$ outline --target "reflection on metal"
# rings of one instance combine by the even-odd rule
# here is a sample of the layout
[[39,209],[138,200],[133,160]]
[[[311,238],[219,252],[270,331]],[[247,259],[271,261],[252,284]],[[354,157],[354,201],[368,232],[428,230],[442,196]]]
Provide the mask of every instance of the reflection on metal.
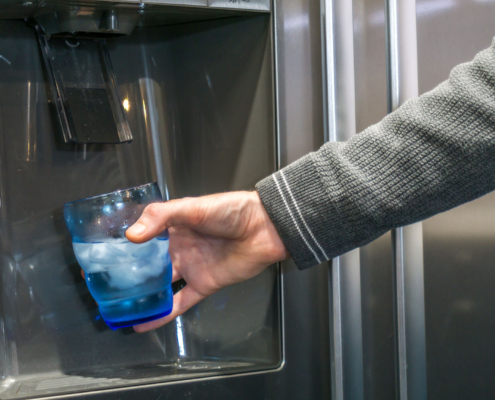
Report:
[[177,337],[177,341],[179,349],[179,354],[182,358],[186,356],[186,350],[185,346],[184,333],[182,327],[182,316],[180,316],[176,318],[175,323],[176,321]]
[[263,11],[270,11],[270,6],[271,0],[209,0],[208,2],[210,7],[219,7],[232,8],[247,9]]
[[161,89],[157,82],[150,78],[139,78],[139,84],[141,93],[143,110],[150,153],[150,160],[152,164],[152,177],[158,184],[165,200],[170,200],[173,196],[174,191],[171,177],[172,177],[170,153],[168,148],[166,130],[163,113],[164,109],[164,103],[162,99]]
[[116,9],[106,10],[93,6],[72,6],[47,12],[39,13],[35,18],[37,22],[41,27],[45,35],[72,35],[75,33],[79,35],[90,34],[98,36],[113,36],[130,35],[141,17],[138,9],[120,9],[118,13]]
[[404,228],[399,228],[394,230],[392,235],[394,254],[394,271],[396,290],[395,294],[396,298],[396,344],[397,358],[398,392],[400,400],[404,400],[408,398],[407,393],[407,388],[408,384],[407,377],[406,324],[405,305],[404,248]]
[[[281,84],[279,53],[280,52],[277,33],[279,28],[276,16],[277,16],[277,3],[275,0],[273,3],[273,12],[274,16],[272,19],[272,31],[273,53],[274,88],[274,108],[275,130],[275,166],[277,171],[282,168],[281,160],[282,152],[281,144],[280,105],[280,88]],[[281,291],[281,303],[283,309],[283,275],[280,273],[282,290]],[[282,332],[283,332],[284,325],[282,322]],[[282,347],[284,347],[284,339],[282,342]],[[283,312],[282,314],[282,320],[283,322]]]
[[[100,20],[99,29],[105,32],[112,33],[119,33],[119,16],[116,10],[112,9],[113,10],[108,10],[103,12]],[[138,17],[135,21],[137,22]]]
[[[331,296],[330,319],[332,340],[331,351],[332,396],[334,400],[352,399],[357,400],[364,399],[363,367],[360,261],[359,248],[333,260],[330,289]],[[326,141],[347,141],[356,131],[353,29],[352,0],[321,0],[322,14],[323,60],[324,65],[325,135]]]
[[[31,2],[28,7],[18,0],[0,0],[0,20],[36,20],[44,29],[46,35],[70,35],[74,32],[83,33],[88,33],[92,36],[98,36],[113,37],[131,35],[136,25],[140,27],[145,26],[172,25],[197,21],[217,19],[243,15],[247,16],[271,11],[271,0],[209,0],[154,0],[143,1],[139,0],[75,0],[69,1],[59,0],[51,1],[39,0]],[[115,11],[114,16],[106,11]],[[118,14],[118,18],[113,17]]]
[[322,60],[324,68],[323,72],[324,76],[324,102],[325,130],[325,141],[337,141],[337,129],[336,125],[337,115],[337,111],[335,103],[335,93],[336,89],[335,70],[336,69],[334,53],[335,53],[334,46],[334,21],[332,1],[326,0],[322,0],[321,6],[322,14]]
[[343,375],[342,323],[341,291],[340,290],[341,284],[340,269],[340,258],[338,257],[332,261],[332,270],[330,275],[331,279],[331,283],[329,284],[331,304],[330,310],[331,340],[331,364],[332,400],[344,400]]
[[449,10],[457,6],[458,4],[457,0],[433,0],[435,1],[427,0],[419,0],[417,3],[417,9],[416,16],[419,17],[433,16],[435,15],[444,13]]
[[[393,233],[395,279],[396,289],[396,331],[398,396],[400,400],[417,400],[426,398],[426,360],[423,262],[422,223],[417,223],[412,225],[396,229]],[[409,99],[417,97],[418,93],[416,20],[416,5],[415,0],[387,0],[386,5],[387,39],[387,54],[388,104],[389,112],[392,112]]]
[[361,300],[360,257],[359,248],[332,260],[332,270],[329,288],[331,292],[331,327],[332,399],[342,400],[346,399],[359,400],[364,399],[362,330]]
[[[272,35],[273,57],[274,87],[274,102],[275,136],[275,167],[277,171],[282,168],[281,161],[281,155],[282,151],[281,146],[280,117],[280,87],[281,83],[279,54],[280,50],[279,46],[279,42],[282,38],[277,35],[279,25],[278,24],[277,1],[273,1]],[[286,359],[286,335],[285,310],[284,279],[282,262],[277,265],[277,274],[279,278],[279,287],[280,297],[279,301],[280,309],[280,313],[279,322],[281,338],[280,349],[280,367],[281,369],[285,367]]]
[[36,122],[38,95],[38,84],[32,81],[28,81],[26,91],[26,124],[25,133],[26,137],[25,150],[25,161],[30,162],[36,161],[36,146],[37,140],[36,136],[37,130],[37,120]]
[[75,144],[74,147],[74,160],[79,161],[86,161],[87,157],[87,144]]

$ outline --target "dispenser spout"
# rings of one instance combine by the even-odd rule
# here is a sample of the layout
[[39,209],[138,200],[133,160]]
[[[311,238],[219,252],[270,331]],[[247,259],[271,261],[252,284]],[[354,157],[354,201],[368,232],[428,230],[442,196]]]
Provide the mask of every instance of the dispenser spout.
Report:
[[119,31],[119,16],[116,10],[108,10],[104,12],[103,11],[101,18],[99,28],[102,31],[109,33],[118,33]]

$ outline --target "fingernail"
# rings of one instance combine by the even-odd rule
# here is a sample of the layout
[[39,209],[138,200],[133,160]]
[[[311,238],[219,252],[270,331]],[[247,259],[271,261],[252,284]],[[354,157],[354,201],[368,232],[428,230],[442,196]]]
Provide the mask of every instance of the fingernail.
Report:
[[135,235],[140,235],[144,233],[146,229],[146,227],[145,225],[140,223],[136,223],[128,229],[128,232]]

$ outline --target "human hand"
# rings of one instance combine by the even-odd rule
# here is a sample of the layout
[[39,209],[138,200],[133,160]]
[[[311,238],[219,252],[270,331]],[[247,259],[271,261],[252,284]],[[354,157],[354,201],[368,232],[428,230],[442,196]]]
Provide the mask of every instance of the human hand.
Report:
[[262,204],[257,192],[232,192],[195,198],[187,198],[148,205],[139,220],[127,230],[126,235],[131,242],[142,243],[152,239],[168,228],[170,236],[170,245],[169,250],[173,267],[173,282],[183,278],[188,284],[174,296],[174,305],[171,314],[163,318],[133,327],[138,332],[143,332],[160,327],[171,321],[208,296],[227,286],[249,279],[259,274],[270,265],[290,257]]

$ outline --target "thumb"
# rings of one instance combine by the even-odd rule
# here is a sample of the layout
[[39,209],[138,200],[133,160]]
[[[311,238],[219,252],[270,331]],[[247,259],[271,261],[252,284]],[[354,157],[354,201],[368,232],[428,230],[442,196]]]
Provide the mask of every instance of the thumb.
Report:
[[143,243],[161,234],[164,230],[173,226],[182,225],[192,227],[198,224],[200,220],[200,207],[197,206],[199,202],[192,198],[185,198],[187,199],[174,200],[164,203],[156,203],[148,205],[144,210],[143,213],[136,223],[129,228],[126,232],[127,239],[135,243]]

